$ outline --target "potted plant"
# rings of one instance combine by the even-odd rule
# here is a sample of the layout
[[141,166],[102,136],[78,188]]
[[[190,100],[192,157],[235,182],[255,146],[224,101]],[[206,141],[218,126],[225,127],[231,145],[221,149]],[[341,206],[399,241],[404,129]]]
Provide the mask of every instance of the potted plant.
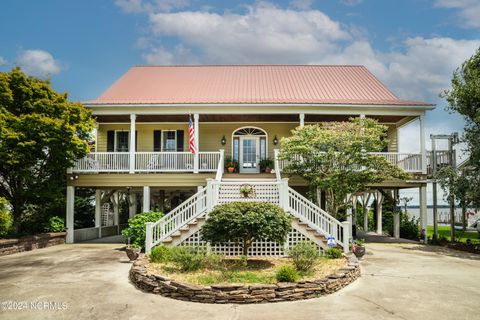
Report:
[[366,251],[365,248],[364,243],[365,245],[365,240],[363,239],[355,239],[352,245],[352,250],[356,257],[360,259],[361,258],[364,256]]
[[236,171],[237,165],[238,165],[236,161],[232,160],[232,158],[231,157],[227,157],[225,160],[225,169],[226,169],[228,173],[234,173]]
[[130,237],[128,237],[128,243],[126,249],[126,253],[130,261],[135,261],[139,256],[141,251],[141,247],[139,245],[135,244],[130,244]]
[[262,159],[259,163],[259,167],[260,165],[261,172],[271,173],[274,166],[274,161],[270,158],[265,158],[267,159]]
[[252,186],[245,184],[240,187],[240,192],[245,198],[249,197],[253,190]]

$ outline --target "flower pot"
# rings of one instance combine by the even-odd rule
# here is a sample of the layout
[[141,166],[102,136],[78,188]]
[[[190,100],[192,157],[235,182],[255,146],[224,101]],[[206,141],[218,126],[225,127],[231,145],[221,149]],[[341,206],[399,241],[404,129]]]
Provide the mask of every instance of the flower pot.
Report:
[[250,194],[249,192],[243,192],[241,193],[244,198],[248,198]]
[[227,170],[229,173],[234,173],[235,169],[234,167],[228,167]]
[[139,256],[141,249],[142,248],[137,248],[127,247],[126,249],[126,253],[130,261],[135,261]]
[[271,173],[272,169],[269,167],[268,166],[265,170],[266,173]]
[[365,254],[366,251],[364,246],[356,246],[354,252],[355,256],[358,258],[362,258]]

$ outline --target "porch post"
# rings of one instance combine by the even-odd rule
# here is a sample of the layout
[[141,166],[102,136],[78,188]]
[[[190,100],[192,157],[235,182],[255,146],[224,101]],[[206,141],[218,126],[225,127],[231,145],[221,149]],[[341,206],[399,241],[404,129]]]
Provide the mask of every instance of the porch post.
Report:
[[129,219],[132,219],[135,215],[137,212],[137,194],[135,193],[131,193],[129,196]]
[[142,212],[146,212],[150,211],[150,187],[148,186],[144,186],[143,189],[143,203]]
[[351,232],[351,225],[348,221],[344,221],[343,223],[342,221],[343,233],[342,235],[343,239],[343,249],[344,253],[348,253],[350,250],[349,245],[350,247],[350,241],[352,233]]
[[382,205],[384,197],[382,193],[379,191],[377,191],[376,208],[377,216],[377,220],[376,233],[380,235],[384,234],[383,233],[382,218]]
[[130,118],[130,138],[129,159],[129,173],[132,174],[135,172],[135,163],[136,143],[136,115],[131,113]]
[[427,202],[426,195],[427,197],[426,190],[426,185],[427,184],[423,185],[419,188],[419,194],[420,214],[420,226],[424,231],[424,239],[423,239],[426,243],[427,239],[427,226],[428,222],[427,217]]
[[119,195],[118,191],[116,191],[113,196],[113,202],[114,208],[113,206],[114,216],[114,220],[113,222],[114,226],[117,226],[117,235],[119,232]]
[[305,120],[304,122],[305,118],[305,114],[304,113],[300,113],[299,115],[300,127],[304,127],[305,123],[304,124]]
[[67,228],[66,243],[73,243],[74,241],[74,205],[75,191],[75,187],[73,186],[67,186],[66,212],[66,226]]
[[98,228],[98,238],[102,237],[101,236],[101,198],[102,192],[100,189],[96,189],[95,198],[95,228]]
[[199,145],[199,115],[200,114],[196,113],[194,115],[194,142],[196,150],[195,154],[194,155],[194,173],[198,173],[199,171]]
[[420,140],[421,164],[422,174],[426,174],[427,172],[427,160],[425,142],[425,134],[424,115],[420,115],[419,119],[420,121]]

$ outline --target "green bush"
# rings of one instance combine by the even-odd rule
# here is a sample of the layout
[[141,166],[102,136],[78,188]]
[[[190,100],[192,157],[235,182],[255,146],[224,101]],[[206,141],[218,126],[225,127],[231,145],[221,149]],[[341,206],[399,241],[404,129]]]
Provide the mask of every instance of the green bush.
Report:
[[276,273],[276,280],[279,282],[296,282],[300,276],[295,268],[291,266],[286,265],[279,268]]
[[11,232],[13,228],[13,221],[11,213],[8,208],[8,201],[0,196],[0,238],[3,238],[8,236]]
[[165,262],[170,261],[171,257],[171,249],[163,245],[159,245],[151,249],[149,256],[150,263],[151,262],[157,262],[155,263],[161,262]]
[[170,249],[171,254],[170,256],[170,260],[183,271],[195,271],[199,270],[202,266],[204,262],[206,255],[206,250],[201,247],[177,246],[179,247],[174,247]]
[[66,230],[65,226],[65,222],[63,218],[56,216],[52,216],[45,225],[44,227],[44,231],[47,232],[63,232]]
[[224,262],[224,257],[225,256],[217,254],[209,253],[205,255],[205,256],[202,263],[202,267],[213,270],[223,270],[227,267],[226,266]]
[[201,231],[201,236],[203,240],[211,242],[213,244],[221,244],[229,241],[242,243],[243,251],[243,255],[247,255],[249,248],[255,239],[284,243],[291,228],[290,217],[283,209],[276,205],[270,203],[260,202],[233,202],[216,206],[209,214],[209,216]]
[[134,218],[128,220],[128,227],[122,231],[122,235],[126,237],[127,239],[130,238],[130,244],[138,246],[143,248],[145,247],[146,227],[146,222],[155,222],[162,218],[164,214],[162,212],[158,212],[150,211],[151,212],[146,212],[134,215]]
[[307,241],[300,241],[288,251],[289,256],[291,257],[295,266],[297,270],[303,272],[310,271],[314,266],[319,256],[318,248],[314,243]]
[[324,251],[324,256],[329,259],[337,259],[343,257],[342,252],[340,249],[333,247],[331,247]]

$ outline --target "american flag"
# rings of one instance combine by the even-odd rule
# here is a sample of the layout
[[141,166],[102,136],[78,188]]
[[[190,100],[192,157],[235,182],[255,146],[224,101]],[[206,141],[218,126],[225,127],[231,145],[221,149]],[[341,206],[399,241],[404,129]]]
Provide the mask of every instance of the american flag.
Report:
[[191,115],[189,115],[189,149],[192,154],[194,154],[196,153],[195,142],[195,137],[194,139],[195,131],[194,126],[192,120]]

